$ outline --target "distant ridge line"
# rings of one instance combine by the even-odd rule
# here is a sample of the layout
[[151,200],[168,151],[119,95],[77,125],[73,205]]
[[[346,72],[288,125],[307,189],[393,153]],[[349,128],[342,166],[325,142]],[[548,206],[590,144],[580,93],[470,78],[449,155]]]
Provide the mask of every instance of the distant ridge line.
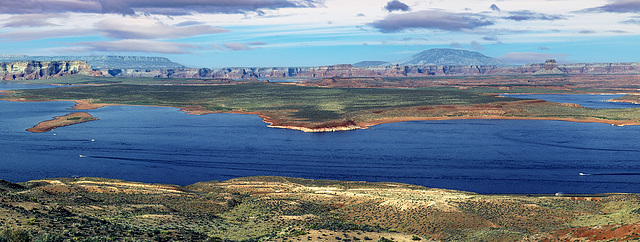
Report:
[[129,56],[50,56],[39,56],[17,55],[0,55],[0,62],[27,61],[67,61],[74,60],[85,61],[94,69],[175,69],[186,68],[184,65],[170,61],[168,58],[164,57]]

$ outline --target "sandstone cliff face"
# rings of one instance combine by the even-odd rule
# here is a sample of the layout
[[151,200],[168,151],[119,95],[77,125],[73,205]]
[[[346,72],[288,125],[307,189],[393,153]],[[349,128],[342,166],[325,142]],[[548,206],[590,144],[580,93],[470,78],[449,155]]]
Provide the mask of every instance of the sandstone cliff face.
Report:
[[237,67],[217,69],[201,68],[159,69],[101,69],[93,72],[86,63],[77,61],[61,61],[59,62],[20,62],[2,63],[0,67],[0,77],[6,80],[21,79],[41,79],[72,74],[95,75],[101,75],[111,77],[144,77],[167,78],[218,78],[241,79],[266,79],[299,78],[355,77],[413,77],[446,76],[502,75],[533,75],[556,74],[640,74],[640,63],[606,63],[557,65],[553,60],[546,63],[530,64],[514,67],[490,66],[465,66],[411,65],[405,66],[401,65],[383,66],[360,68],[349,65],[343,65],[312,67],[283,67],[261,68],[243,68]]
[[566,70],[568,74],[640,74],[640,63],[580,63],[578,64],[572,64],[562,65]]
[[169,78],[220,78],[243,79],[268,79],[291,78],[315,78],[338,77],[380,77],[429,76],[456,76],[479,75],[491,74],[495,70],[500,68],[496,66],[402,66],[402,65],[359,68],[348,65],[338,65],[334,66],[308,67],[260,68],[224,68],[220,69],[196,68],[154,70],[126,69],[103,69],[99,70],[104,76],[127,77],[146,77]]
[[0,63],[0,78],[5,81],[10,80],[26,80],[45,79],[75,74],[90,75],[101,75],[101,73],[93,71],[89,65],[84,61],[18,61],[16,62],[6,62]]

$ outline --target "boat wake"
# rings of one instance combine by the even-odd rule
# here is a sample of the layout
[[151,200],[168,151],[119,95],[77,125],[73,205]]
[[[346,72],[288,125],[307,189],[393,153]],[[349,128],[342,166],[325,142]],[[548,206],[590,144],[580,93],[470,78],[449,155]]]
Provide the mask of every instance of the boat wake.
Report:
[[579,173],[580,176],[640,176],[640,173],[597,173],[591,174],[583,173]]

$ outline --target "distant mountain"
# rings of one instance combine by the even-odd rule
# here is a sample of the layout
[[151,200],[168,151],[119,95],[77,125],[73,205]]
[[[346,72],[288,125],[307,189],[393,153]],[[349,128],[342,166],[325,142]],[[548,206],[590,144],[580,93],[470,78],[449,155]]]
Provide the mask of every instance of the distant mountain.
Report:
[[354,67],[361,68],[365,67],[382,66],[390,63],[387,62],[385,61],[360,61],[362,62],[354,63],[353,65]]
[[488,57],[478,52],[462,50],[441,48],[443,49],[432,49],[424,51],[397,62],[400,65],[437,65],[460,66],[468,66],[472,65],[487,66],[495,65],[499,66],[508,65],[496,58]]
[[0,62],[25,61],[65,61],[76,60],[85,61],[94,69],[176,69],[185,68],[185,66],[171,61],[164,57],[154,57],[132,56],[38,56],[16,55],[0,55]]

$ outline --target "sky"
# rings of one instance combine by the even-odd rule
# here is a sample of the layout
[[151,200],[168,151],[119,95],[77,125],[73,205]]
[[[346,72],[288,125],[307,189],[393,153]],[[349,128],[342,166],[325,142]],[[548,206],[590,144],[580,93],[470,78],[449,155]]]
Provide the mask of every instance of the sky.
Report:
[[0,55],[24,55],[43,56],[66,55],[110,55],[161,56],[191,67],[221,68],[226,67],[253,67],[314,66],[355,63],[361,61],[398,61],[416,53],[433,48],[450,48],[476,51],[512,64],[536,63],[553,57],[560,63],[627,62],[640,62],[640,0],[190,0],[0,0]]

